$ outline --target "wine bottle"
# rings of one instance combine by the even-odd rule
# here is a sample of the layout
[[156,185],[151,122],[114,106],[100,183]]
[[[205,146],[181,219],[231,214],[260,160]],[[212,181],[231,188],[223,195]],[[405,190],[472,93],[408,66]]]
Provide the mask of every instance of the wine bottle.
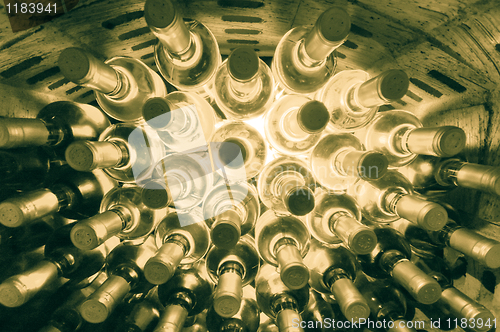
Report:
[[67,177],[59,179],[56,183],[46,188],[22,193],[0,203],[0,223],[9,227],[17,227],[25,225],[44,217],[58,212],[63,216],[72,219],[79,219],[89,217],[97,213],[103,196],[109,191],[116,186],[117,183],[108,177],[105,173],[100,170],[94,170],[96,171],[87,173],[73,171],[69,173]]
[[122,56],[110,58],[104,62],[99,60],[89,52],[80,48],[72,47],[64,49],[59,56],[58,65],[65,78],[74,83],[94,90],[97,101],[106,114],[118,121],[139,123],[143,121],[141,110],[144,102],[148,99],[154,97],[164,97],[167,93],[166,86],[159,75],[138,59]]
[[240,309],[242,303],[243,287],[251,283],[255,278],[259,270],[260,260],[255,244],[254,238],[249,235],[244,235],[232,249],[224,249],[213,246],[208,253],[206,259],[206,264],[209,275],[217,285],[214,295],[213,303],[213,307],[216,313],[222,317],[229,318],[235,315]]
[[386,278],[390,277],[409,292],[419,303],[429,304],[436,302],[439,298],[441,293],[441,289],[438,283],[410,262],[411,252],[410,246],[404,237],[394,229],[386,227],[375,227],[374,230],[378,240],[377,245],[371,253],[357,256],[364,273],[373,278]]
[[155,47],[155,61],[158,68],[165,80],[180,90],[192,91],[208,97],[215,74],[221,62],[221,56],[216,38],[206,26],[195,20],[183,20],[176,6],[169,0],[147,0],[144,9],[144,15],[148,26],[158,39],[158,43]]
[[257,332],[260,324],[260,311],[255,298],[255,289],[250,286],[245,286],[243,289],[243,295],[239,309],[235,314],[230,317],[224,317],[219,315],[213,306],[209,308],[206,317],[207,328],[209,332],[217,332],[230,331],[235,332],[239,331],[252,332]]
[[141,199],[141,188],[136,186],[115,187],[105,195],[101,203],[100,209],[100,213],[92,217],[77,222],[71,231],[71,240],[74,246],[83,250],[89,250],[97,247],[113,236],[116,236],[121,239],[137,243],[141,243],[150,235],[161,220],[162,216],[166,211],[165,209],[159,210],[150,209],[144,205]]
[[46,187],[60,178],[64,177],[65,173],[70,169],[65,159],[57,155],[54,150],[46,147],[33,147],[31,148],[21,148],[9,150],[0,150],[0,186],[2,189],[25,190],[32,190]]
[[465,132],[460,128],[453,126],[429,127],[424,127],[418,118],[408,111],[396,110],[379,113],[375,119],[362,131],[355,132],[368,150],[378,151],[384,154],[387,158],[391,167],[400,167],[408,164],[414,160],[418,154],[429,155],[441,157],[451,157],[461,152],[465,146],[466,140]]
[[383,72],[375,77],[371,78],[367,72],[360,70],[345,70],[335,74],[316,94],[314,98],[324,103],[328,110],[330,115],[329,129],[337,131],[352,132],[360,129],[368,125],[378,112],[379,106],[385,105],[402,98],[407,92],[409,85],[409,78],[403,70],[392,69]]
[[170,150],[177,152],[182,152],[207,145],[207,141],[214,133],[217,120],[215,111],[209,103],[201,97],[193,93],[183,92],[173,92],[162,98],[151,98],[142,106],[142,113],[145,120],[149,126],[155,129],[160,138]]
[[[45,216],[30,223],[14,228],[0,225],[0,252],[2,253],[0,259],[0,264],[4,264],[5,261],[16,260],[16,255],[26,253],[37,249],[45,245],[48,239],[56,229],[65,225],[71,222],[67,219],[63,218],[58,214]],[[6,267],[5,267],[1,273],[0,271],[0,280],[2,280],[1,276],[6,272]],[[2,216],[2,212],[0,210],[0,217]]]
[[250,232],[253,228],[257,219],[260,215],[260,204],[257,191],[254,185],[242,181],[241,183],[228,185],[224,183],[213,188],[207,196],[203,203],[203,212],[204,218],[211,230],[210,237],[213,244],[218,247],[224,249],[229,249],[233,248],[242,236]]
[[216,103],[227,117],[234,120],[242,120],[255,118],[261,115],[269,109],[274,100],[274,81],[272,73],[270,69],[265,62],[260,59],[254,49],[247,47],[238,47],[231,52],[229,56],[221,65],[215,75],[214,94]]
[[328,193],[326,190],[317,189],[315,196],[315,200],[316,204],[312,212],[306,216],[306,221],[313,238],[321,242],[328,244],[340,244],[342,243],[355,253],[360,254],[365,254],[371,252],[376,245],[377,241],[375,234],[371,228],[361,223],[362,214],[358,205],[354,199],[347,195],[340,195]]
[[38,332],[74,332],[79,330],[84,323],[78,310],[79,305],[99,287],[100,287],[107,277],[105,273],[100,273],[99,275],[91,284],[84,288],[73,291],[66,299],[62,305],[61,305],[53,312],[47,325]]
[[303,331],[310,332],[325,332],[329,331],[331,327],[335,327],[331,322],[334,322],[336,317],[334,312],[330,304],[324,300],[320,294],[311,288],[309,291],[309,301],[307,306],[302,314],[302,320],[307,324]]
[[200,313],[194,316],[190,317],[187,318],[183,328],[182,328],[181,332],[208,332],[206,320],[207,310],[207,308]]
[[154,256],[149,259],[144,268],[144,273],[147,280],[153,284],[164,284],[171,278],[179,265],[186,265],[195,263],[205,256],[209,249],[210,243],[209,231],[207,226],[204,221],[200,207],[195,207],[191,211],[184,213],[175,211],[168,214],[157,227],[155,231],[155,238],[156,244],[159,249]]
[[440,158],[429,156],[420,155],[411,163],[397,170],[407,177],[414,187],[415,191],[424,195],[438,196],[458,187],[473,189],[497,195],[500,195],[500,168],[493,166],[470,163],[464,161],[458,158]]
[[312,93],[321,88],[332,76],[336,67],[336,58],[333,51],[340,46],[346,40],[349,33],[351,24],[349,15],[344,9],[337,7],[332,7],[321,14],[312,29],[307,26],[293,28],[284,35],[276,48],[271,69],[273,73],[275,82],[287,93],[306,94]]
[[0,304],[0,316],[2,327],[2,331],[9,332],[37,331],[44,327],[48,322],[51,316],[60,305],[71,293],[74,287],[66,287],[65,284],[68,284],[67,279],[61,278],[54,284],[48,285],[41,291],[36,294],[31,300],[19,307],[5,307]]
[[303,261],[309,269],[310,273],[310,286],[315,290],[321,293],[333,294],[343,314],[349,321],[353,320],[357,321],[362,318],[365,319],[369,316],[370,310],[365,300],[354,285],[357,276],[361,271],[360,267],[356,260],[356,256],[347,249],[341,246],[335,247],[329,247],[312,238],[309,250]]
[[70,239],[70,233],[75,224],[75,222],[56,229],[48,240],[44,250],[45,259],[41,261],[35,267],[20,274],[11,277],[4,281],[0,286],[0,303],[8,307],[17,307],[22,305],[28,301],[36,294],[42,291],[51,284],[57,283],[60,278],[70,279],[75,284],[97,273],[104,266],[107,250],[105,246],[101,246],[90,250],[81,250],[73,246]]
[[177,211],[187,211],[200,204],[214,185],[215,181],[214,174],[209,153],[203,149],[195,151],[169,154],[160,160],[152,168],[152,173],[149,181],[144,181],[142,193],[142,200],[145,205],[153,209],[160,209],[168,206],[175,207]]
[[310,234],[305,224],[299,218],[292,216],[277,216],[272,209],[263,213],[257,221],[255,228],[255,238],[259,254],[265,262],[279,268],[282,282],[291,289],[299,289],[305,287],[309,279],[309,271],[307,267],[303,262],[303,258],[309,249],[310,241]]
[[33,146],[50,146],[57,149],[65,149],[70,142],[78,140],[96,140],[105,128],[106,129],[110,124],[108,118],[98,109],[90,105],[77,103],[70,101],[58,101],[49,104],[40,110],[36,118],[4,118],[0,119],[0,148],[5,149]]
[[235,121],[226,121],[222,126],[218,128],[214,134],[210,139],[210,145],[216,169],[228,182],[236,182],[245,181],[258,175],[263,168],[267,157],[266,144],[262,135],[252,126],[243,122]]
[[386,173],[388,165],[387,159],[382,153],[374,151],[366,151],[361,143],[356,137],[349,133],[340,133],[338,134],[330,134],[322,138],[314,148],[311,155],[311,169],[319,183],[326,188],[335,192],[343,192],[356,183],[358,179],[373,180],[379,179]]
[[427,201],[414,195],[412,187],[408,180],[402,175],[394,170],[390,170],[380,179],[373,181],[361,181],[357,183],[355,187],[350,187],[350,191],[357,201],[361,208],[364,217],[372,222],[381,223],[390,223],[400,218],[404,218],[424,229],[429,230],[438,230],[444,227],[447,221],[448,216],[446,210],[440,205],[434,202]]
[[496,269],[500,267],[500,243],[494,239],[490,239],[462,226],[458,225],[455,221],[448,219],[448,222],[443,229],[436,231],[428,231],[424,234],[417,230],[413,230],[414,226],[404,220],[398,221],[395,228],[403,234],[413,246],[420,250],[424,250],[430,247],[450,247],[470,257],[491,269]]
[[145,127],[139,127],[133,124],[127,123],[120,123],[108,127],[101,135],[98,141],[80,141],[74,142],[67,147],[65,154],[66,160],[71,167],[78,171],[90,172],[95,169],[102,168],[111,177],[121,182],[130,183],[140,183],[151,176],[152,168],[154,164],[164,156],[165,148],[163,144],[156,133],[150,129]]
[[143,270],[146,261],[153,255],[156,250],[153,239],[150,238],[140,245],[133,245],[126,242],[122,242],[111,251],[106,259],[106,264],[105,266],[108,277],[106,281],[80,305],[79,310],[82,317],[85,321],[95,324],[104,322],[108,317],[129,293],[141,294],[148,291],[154,286],[148,283],[144,277]]
[[[266,315],[263,317],[267,317],[267,319],[259,325],[257,332],[279,332],[279,330],[276,324],[275,320],[274,320],[270,318]],[[304,331],[302,329],[298,331]]]
[[[183,270],[177,270],[172,278],[166,283],[158,286],[158,294],[161,302],[165,308],[160,317],[160,321],[153,332],[164,332],[168,331],[175,332],[180,332],[185,323],[187,318],[194,316],[200,313],[211,305],[210,299],[212,292],[212,286],[199,272],[195,263],[191,268]],[[205,264],[201,261],[196,264]]]
[[360,291],[367,302],[371,312],[371,317],[374,321],[372,322],[368,321],[367,328],[374,328],[380,322],[387,332],[417,332],[407,322],[413,318],[408,316],[409,310],[405,295],[391,282],[383,279],[374,279],[369,281],[366,277],[361,277],[357,284]]
[[267,264],[263,264],[255,280],[256,296],[257,302],[261,311],[274,320],[280,332],[300,332],[304,330],[296,324],[302,320],[300,314],[304,311],[309,301],[309,286],[305,283],[302,288],[295,289],[291,289],[282,282],[280,275],[273,266]]
[[273,210],[280,214],[291,214],[301,216],[308,214],[313,210],[315,203],[313,190],[316,184],[313,176],[307,165],[300,159],[293,157],[287,157],[283,156],[277,158],[266,165],[259,174],[258,181],[258,192],[263,204],[268,208]]
[[138,300],[132,301],[127,305],[131,306],[130,312],[126,312],[126,316],[120,319],[116,325],[114,331],[119,332],[125,331],[130,332],[141,332],[152,331],[159,321],[160,314],[163,308],[159,301],[157,293],[157,288],[154,288],[146,294],[142,294]]
[[288,95],[279,99],[265,115],[264,124],[265,133],[270,145],[280,153],[288,155],[294,155],[307,154],[318,142],[329,121],[329,114],[324,104],[301,95]]
[[[12,276],[22,273],[25,271],[30,270],[34,267],[41,261],[44,259],[44,245],[36,247],[10,255],[12,253],[6,250],[2,250],[2,256],[0,259],[0,263],[2,267],[0,271],[0,283]],[[49,236],[46,235],[45,243]],[[19,228],[13,229],[18,230]]]
[[474,331],[488,331],[491,326],[487,326],[486,322],[495,320],[495,316],[487,308],[473,300],[453,286],[453,281],[450,270],[445,261],[437,257],[431,260],[415,257],[414,264],[419,268],[437,281],[443,290],[441,296],[437,302],[431,305],[422,307],[424,313],[427,314],[431,312],[435,314],[441,315],[441,317],[453,317],[460,321],[463,319],[469,322],[475,322],[473,327],[469,324]]

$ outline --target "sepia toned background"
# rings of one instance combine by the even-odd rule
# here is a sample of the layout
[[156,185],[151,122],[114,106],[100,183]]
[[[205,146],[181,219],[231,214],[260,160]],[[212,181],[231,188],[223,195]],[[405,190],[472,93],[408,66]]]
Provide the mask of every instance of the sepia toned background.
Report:
[[[362,69],[374,74],[390,68],[403,68],[410,78],[410,88],[405,97],[381,110],[402,109],[414,112],[426,126],[439,125],[455,125],[464,129],[467,135],[466,157],[470,162],[500,166],[500,2],[496,0],[356,0],[349,1],[291,0],[177,0],[178,5],[183,17],[199,20],[208,26],[217,38],[223,55],[228,55],[233,48],[243,45],[250,45],[268,62],[272,56],[275,47],[284,33],[294,26],[313,25],[317,17],[331,5],[345,6],[352,19],[351,32],[346,42],[337,49],[338,69]],[[131,56],[142,60],[154,69],[153,47],[156,41],[143,19],[144,1],[118,0],[80,0],[71,10],[46,22],[15,32],[4,5],[0,5],[0,116],[35,117],[38,110],[50,102],[58,100],[72,100],[83,103],[95,103],[93,92],[64,79],[57,66],[57,58],[63,49],[72,46],[85,48],[101,59],[119,55]],[[449,195],[447,200],[470,215],[470,227],[491,238],[500,239],[500,199],[489,194],[466,189],[457,189]],[[500,318],[500,271],[488,269],[469,259],[466,275],[457,281],[455,286],[486,306]],[[449,251],[448,258],[453,261],[455,254]]]

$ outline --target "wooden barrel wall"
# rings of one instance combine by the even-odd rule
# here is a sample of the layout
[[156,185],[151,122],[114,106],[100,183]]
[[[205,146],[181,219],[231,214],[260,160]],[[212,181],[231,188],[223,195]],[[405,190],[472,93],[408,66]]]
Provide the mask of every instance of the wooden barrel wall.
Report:
[[[351,16],[352,26],[348,40],[336,51],[339,61],[338,70],[356,68],[364,69],[374,74],[389,68],[402,68],[408,73],[411,82],[409,92],[400,100],[384,108],[410,110],[420,117],[425,125],[454,124],[466,130],[468,147],[464,153],[468,161],[492,165],[500,165],[500,88],[500,2],[496,0],[232,0],[176,0],[184,17],[199,20],[208,26],[216,36],[223,56],[239,45],[250,45],[263,57],[272,57],[276,45],[283,34],[293,27],[301,25],[313,25],[319,14],[331,5],[345,6]],[[95,101],[92,91],[78,86],[64,79],[57,66],[57,58],[62,49],[73,46],[86,48],[102,59],[118,55],[126,55],[141,59],[154,69],[153,46],[157,41],[147,27],[143,15],[144,1],[118,0],[79,0],[78,4],[69,12],[46,23],[18,32],[12,31],[5,7],[0,5],[0,116],[35,117],[39,109],[49,102],[57,100],[70,100],[87,103]],[[500,199],[491,195],[459,188],[447,198],[472,216],[470,225],[481,233],[500,240]],[[487,269],[470,260],[467,275],[456,282],[456,287],[485,305],[500,318],[500,271]]]

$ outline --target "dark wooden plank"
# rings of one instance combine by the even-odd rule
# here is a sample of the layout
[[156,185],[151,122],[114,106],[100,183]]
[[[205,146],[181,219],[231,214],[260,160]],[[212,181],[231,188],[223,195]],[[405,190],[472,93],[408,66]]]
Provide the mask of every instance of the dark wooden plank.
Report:
[[443,48],[446,47],[449,53],[454,55],[456,58],[481,72],[491,80],[495,82],[500,82],[500,53],[499,49],[500,39],[500,9],[497,4],[485,12],[467,17],[461,20],[455,24],[437,29],[434,33],[435,38],[441,43]]

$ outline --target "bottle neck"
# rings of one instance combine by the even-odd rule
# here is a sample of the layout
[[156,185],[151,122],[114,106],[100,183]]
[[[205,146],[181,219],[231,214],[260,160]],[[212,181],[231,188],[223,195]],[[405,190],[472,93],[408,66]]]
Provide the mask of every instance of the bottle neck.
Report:
[[400,191],[402,190],[389,190],[384,194],[383,199],[383,203],[385,203],[381,205],[387,213],[398,215],[397,212],[397,207],[400,200],[404,197],[408,195],[407,193]]
[[241,320],[233,318],[228,318],[230,319],[224,319],[220,327],[219,332],[245,332],[247,331],[247,327],[245,325]]
[[78,196],[74,189],[64,184],[60,183],[55,185],[50,188],[53,194],[57,197],[59,208],[60,211],[67,208],[71,208],[79,203]]
[[157,285],[164,284],[172,277],[180,263],[191,250],[192,248],[190,241],[185,236],[180,233],[174,233],[163,239],[163,243],[155,255],[148,260],[144,268],[144,274],[146,279],[151,283]]
[[419,302],[425,304],[430,304],[435,303],[439,299],[442,290],[438,282],[414,265],[407,256],[398,250],[393,249],[384,252],[380,258],[379,266],[399,284],[403,287]]
[[332,266],[324,273],[323,277],[325,285],[331,289],[332,289],[333,285],[337,280],[344,279],[348,279],[352,281],[352,276],[349,274],[343,269],[338,267]]
[[439,307],[443,308],[446,312],[450,312],[455,317],[469,321],[477,321],[480,316],[482,318],[483,322],[495,320],[494,315],[486,308],[455,288],[451,287],[443,290],[440,301],[437,303]]
[[483,236],[467,228],[456,225],[446,225],[446,244],[450,247],[470,257],[484,265],[492,269],[497,269],[500,265],[500,258],[498,254],[500,251],[500,243],[497,241]]
[[288,112],[280,119],[280,123],[279,127],[281,132],[286,139],[292,141],[298,142],[303,141],[309,138],[311,134],[303,129],[304,126],[300,124],[299,112],[300,108],[297,107]]
[[409,258],[404,254],[398,250],[389,250],[385,252],[384,252],[380,258],[380,266],[387,274],[391,274],[391,272],[397,264],[403,261],[408,261]]
[[[168,120],[160,126],[154,126],[155,129],[162,131],[166,131],[175,135],[182,136],[194,134],[198,127],[199,127],[198,116],[195,106],[193,105],[184,106],[176,108],[176,106],[168,102],[170,111],[161,115],[159,119],[163,120],[164,119]],[[154,119],[151,120],[147,121],[149,122],[154,121]]]
[[[130,332],[134,332],[136,328],[139,328],[139,331],[146,331],[146,329],[154,324],[154,322],[157,322],[160,316],[160,312],[158,306],[151,301],[146,298],[134,306],[130,314],[126,317],[125,327],[127,328],[130,326],[131,329]],[[125,330],[128,332],[130,330]]]
[[166,179],[169,195],[171,198],[172,202],[187,197],[192,191],[192,179],[186,173],[175,170],[171,172],[166,173]]
[[[345,104],[349,109],[350,111],[358,113],[362,113],[366,112],[370,110],[370,107],[367,107],[363,105],[360,97],[359,96],[359,91],[362,83],[358,83],[349,88],[346,92],[344,97],[345,103]],[[371,107],[375,107],[379,105],[375,105]]]
[[182,199],[188,196],[192,192],[193,180],[186,177],[190,176],[180,170],[173,170],[168,172],[160,179],[154,179],[146,183],[142,189],[141,194],[143,203],[148,207],[154,209],[161,209],[169,206],[173,206],[176,200]]
[[408,326],[411,326],[408,321],[402,318],[403,317],[399,317],[397,318],[391,319],[393,322],[392,328],[388,328],[386,332],[418,332],[413,328]]
[[262,89],[263,85],[259,72],[256,75],[248,80],[242,80],[236,79],[229,75],[228,86],[229,94],[230,92],[232,98],[242,103],[251,101],[258,95]]
[[373,151],[361,151],[350,148],[343,148],[345,149],[340,149],[332,155],[331,159],[332,168],[339,174],[343,176],[349,176],[367,179],[378,179],[386,172],[387,168],[386,159],[380,153]]
[[448,126],[443,126],[439,127],[413,128],[408,127],[403,135],[394,137],[399,139],[396,143],[396,149],[408,154],[418,154],[442,157],[451,157],[461,152],[465,145],[466,136],[464,131],[458,127]]
[[66,136],[66,131],[63,127],[58,125],[54,123],[44,122],[46,127],[48,131],[47,142],[46,144],[52,146],[56,146],[63,142]]
[[174,244],[181,248],[183,255],[186,255],[191,249],[191,245],[189,240],[183,235],[179,233],[175,233],[173,234],[168,236],[164,239],[163,244],[163,245],[168,244]]
[[150,27],[151,30],[165,49],[175,59],[185,62],[192,60],[198,52],[197,49],[202,45],[197,45],[195,35],[194,37],[178,13],[176,11],[175,17],[171,25],[165,28]]
[[242,279],[244,277],[245,273],[245,269],[243,265],[239,262],[235,260],[230,260],[225,262],[220,266],[220,267],[218,271],[219,278],[226,273],[231,273],[237,275]]
[[296,240],[290,237],[284,236],[276,242],[272,251],[276,258],[280,272],[281,279],[286,286],[291,289],[299,289],[305,286],[309,279],[309,271],[307,267],[303,262],[301,253],[299,249],[300,247]]
[[344,41],[347,36],[343,39],[336,42],[325,42],[324,38],[318,28],[318,25],[316,24],[305,37],[301,46],[302,50],[299,51],[307,57],[307,62],[304,63],[309,65],[312,61],[319,62],[325,60],[333,51],[343,44]]
[[365,225],[361,224],[357,219],[353,218],[351,214],[345,211],[340,211],[333,214],[329,219],[329,227],[332,233],[336,234],[342,241],[346,245],[356,254],[368,254],[374,249],[377,243],[377,238],[373,230]]
[[439,165],[437,170],[435,174],[436,181],[441,185],[450,186],[458,186],[458,177],[460,169],[467,164],[457,159],[451,159],[443,162]]
[[280,173],[271,181],[270,188],[270,192],[275,198],[280,199],[287,211],[294,215],[302,216],[307,214],[313,210],[314,206],[314,194],[310,188],[306,185],[306,181],[303,175],[296,171],[285,171]]
[[108,210],[93,217],[83,220],[77,222],[71,230],[70,237],[73,244],[78,248],[84,250],[90,250],[98,247],[111,237],[135,228],[137,226],[139,213],[134,206],[115,205],[108,208]]
[[86,77],[76,82],[78,84],[97,91],[106,95],[110,98],[117,100],[121,99],[129,93],[131,84],[130,79],[132,78],[119,67],[114,67],[92,57],[89,60],[89,70]]
[[125,141],[118,140],[112,141],[76,141],[69,145],[65,152],[65,156],[68,163],[72,168],[78,171],[84,171],[89,172],[98,168],[110,168],[126,166],[130,161],[131,157],[128,145]]
[[319,68],[323,63],[324,65],[325,60],[330,53],[323,57],[319,59],[312,58],[308,53],[305,41],[300,41],[295,47],[293,51],[292,57],[292,61],[296,67],[300,71],[307,71],[313,69]]
[[211,239],[214,245],[221,248],[232,249],[237,243],[241,235],[241,227],[246,218],[247,214],[245,207],[239,205],[232,205],[223,209],[216,209],[216,216],[211,227]]
[[364,82],[355,84],[349,88],[344,96],[345,103],[347,104],[351,111],[363,113],[375,107],[381,106],[402,98],[407,91],[409,82],[407,74],[400,70],[388,70]]
[[349,274],[348,272],[341,268],[336,266],[331,266],[326,272],[323,277],[325,284],[330,288],[330,292],[335,296],[335,299],[345,317],[349,320],[358,320],[361,318],[368,318],[370,311],[365,299],[354,285],[353,282],[355,276]]
[[299,311],[298,306],[296,301],[291,295],[285,294],[279,294],[281,295],[277,296],[271,304],[271,309],[275,316],[278,316],[282,311],[287,310],[293,311],[298,313]]
[[22,305],[49,285],[55,283],[62,273],[58,265],[50,260],[43,260],[33,268],[20,274],[16,275],[5,280],[0,286],[0,303],[5,306],[10,307],[17,307]]
[[302,174],[296,171],[284,171],[279,174],[272,180],[271,185],[271,193],[276,197],[280,197],[283,201],[287,200],[287,196],[290,192],[298,187],[305,186],[306,182]]
[[441,162],[435,174],[435,177],[438,184],[447,186],[452,185],[478,190],[496,195],[500,195],[500,168],[497,167],[463,162],[458,159],[448,159]]
[[[180,332],[183,328],[190,311],[186,309],[186,305],[182,300],[181,303],[174,303],[167,305],[161,316],[158,324],[153,332]],[[188,304],[187,307],[191,307]]]
[[213,308],[221,317],[229,318],[237,314],[241,306],[242,296],[243,279],[245,275],[245,267],[235,258],[231,259],[221,264],[218,270],[218,281],[216,290],[214,295]]
[[446,210],[440,205],[434,202],[425,200],[413,195],[402,193],[400,189],[387,191],[382,198],[385,202],[386,211],[405,219],[425,230],[434,231],[442,229],[448,221],[448,216]]

